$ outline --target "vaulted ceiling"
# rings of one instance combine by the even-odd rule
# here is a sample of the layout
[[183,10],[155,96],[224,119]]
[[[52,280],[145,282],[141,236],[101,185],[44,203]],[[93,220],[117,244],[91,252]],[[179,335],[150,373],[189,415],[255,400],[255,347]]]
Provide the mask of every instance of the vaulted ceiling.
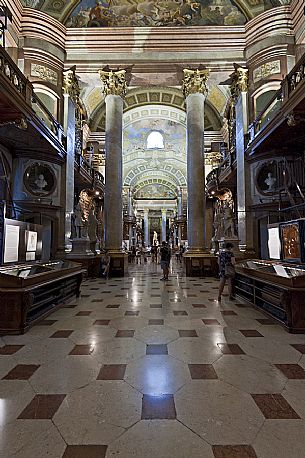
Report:
[[289,3],[290,0],[196,0],[160,0],[156,2],[149,0],[75,0],[68,1],[62,0],[21,0],[24,6],[40,10],[52,16],[69,27],[113,27],[117,26],[146,27],[171,26],[226,25],[241,25],[264,11],[274,7]]

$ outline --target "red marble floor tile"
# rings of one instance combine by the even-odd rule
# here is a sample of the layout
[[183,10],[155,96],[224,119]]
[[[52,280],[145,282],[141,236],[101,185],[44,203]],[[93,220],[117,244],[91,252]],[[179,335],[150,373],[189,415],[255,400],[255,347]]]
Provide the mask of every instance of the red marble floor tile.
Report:
[[50,320],[46,319],[41,321],[36,325],[41,326],[50,326],[57,322],[59,320]]
[[188,316],[188,313],[185,311],[176,311],[174,310],[173,312],[174,316]]
[[[103,299],[92,299],[91,302],[102,302],[105,300]],[[104,290],[103,293],[105,293]]]
[[201,293],[209,293],[209,290],[200,290]]
[[305,371],[302,367],[297,364],[275,364],[276,367],[289,379],[305,379]]
[[219,321],[216,319],[202,319],[202,322],[206,325],[220,325]]
[[20,349],[24,347],[24,345],[6,345],[2,347],[0,347],[0,355],[12,355],[19,351]]
[[89,316],[92,312],[93,311],[80,311],[74,316]]
[[180,337],[198,337],[198,335],[196,331],[197,330],[178,330],[179,336]]
[[191,307],[196,308],[206,308],[207,306],[203,304],[197,303],[191,305],[193,306]]
[[190,372],[191,378],[195,380],[206,379],[210,380],[217,379],[218,379],[218,377],[212,364],[188,364],[188,367]]
[[164,320],[162,319],[149,319],[148,324],[149,325],[164,325]]
[[97,320],[95,320],[93,324],[94,325],[100,325],[105,326],[109,325],[110,321],[111,320],[99,319]]
[[257,456],[252,446],[250,445],[213,445],[212,447],[213,453],[215,458],[257,458]]
[[235,344],[217,343],[218,348],[219,347],[223,354],[230,355],[238,355],[245,354],[245,353],[241,348],[239,345]]
[[236,316],[238,315],[235,311],[231,310],[222,310],[221,313],[222,315],[227,316]]
[[150,308],[162,308],[162,304],[150,304]]
[[81,294],[81,298],[87,298],[91,296],[88,294]]
[[179,298],[175,299],[170,299],[170,302],[174,303],[181,302],[181,299]]
[[28,380],[40,366],[41,365],[32,365],[20,364],[18,365],[17,365],[11,370],[2,378],[5,380]]
[[52,338],[68,338],[73,332],[73,330],[59,330],[55,332],[49,337]]
[[240,308],[249,308],[252,306],[249,304],[245,304],[235,303],[234,305]]
[[91,288],[89,289],[91,290],[99,290],[99,288],[93,287]]
[[116,364],[110,365],[112,364],[108,365],[103,365],[97,377],[97,380],[123,380],[124,378],[125,373],[126,369],[126,364]]
[[243,334],[246,337],[264,337],[261,333],[256,330],[252,329],[248,330],[239,330],[239,332]]
[[261,319],[256,319],[256,321],[257,321],[262,325],[274,325],[276,324],[275,320],[273,320],[268,318],[265,318]]
[[116,294],[115,297],[122,297],[122,298],[126,296],[122,294]]
[[189,298],[193,297],[197,297],[197,294],[191,294],[187,293],[187,297]]
[[25,408],[18,417],[18,419],[52,419],[54,415],[57,411],[66,396],[65,394],[54,394],[44,395],[40,394],[35,396],[32,400]]
[[302,354],[305,354],[305,344],[291,344],[291,346],[297,350]]
[[176,412],[174,400],[174,395],[165,395],[157,396],[143,395],[142,406],[142,420],[167,419],[176,419]]
[[130,302],[138,303],[142,302],[142,299],[129,299]]
[[286,400],[281,394],[252,394],[251,396],[266,419],[297,419],[301,418],[298,415]]
[[68,445],[65,450],[64,454],[61,458],[104,458],[106,457],[107,447],[106,445]]
[[134,337],[135,330],[118,330],[115,336],[116,337],[121,338]]
[[139,311],[126,311],[124,315],[127,316],[137,316],[139,315]]
[[70,351],[69,355],[88,355],[92,354],[94,350],[94,346],[90,344],[86,345],[75,345],[73,349]]
[[168,353],[167,345],[165,344],[148,344],[150,345],[146,345],[146,355],[167,355]]
[[110,304],[105,307],[111,309],[116,309],[120,307],[120,304]]
[[159,294],[152,294],[149,296],[154,297],[161,297],[161,295]]
[[67,304],[62,307],[64,308],[73,308],[77,307],[77,304]]

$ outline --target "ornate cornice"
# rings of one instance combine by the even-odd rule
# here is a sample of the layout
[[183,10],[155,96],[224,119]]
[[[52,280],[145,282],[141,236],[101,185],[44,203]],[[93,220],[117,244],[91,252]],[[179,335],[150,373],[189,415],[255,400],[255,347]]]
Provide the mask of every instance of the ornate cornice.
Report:
[[205,69],[198,69],[194,70],[188,69],[183,69],[183,74],[184,76],[182,84],[182,89],[185,99],[189,94],[200,93],[206,95],[208,94],[207,82],[209,75],[209,70]]
[[232,75],[232,82],[230,86],[230,90],[232,98],[236,100],[239,96],[241,92],[247,92],[248,90],[248,69],[244,67],[242,67],[236,64],[233,65],[235,69]]
[[63,71],[63,92],[64,94],[68,94],[75,103],[78,104],[79,102],[80,89],[79,87],[78,80],[75,72],[76,68],[75,66],[65,71]]
[[120,70],[114,71],[109,69],[105,70],[99,70],[99,75],[102,82],[102,91],[105,96],[110,95],[117,95],[124,98],[127,91],[126,70]]

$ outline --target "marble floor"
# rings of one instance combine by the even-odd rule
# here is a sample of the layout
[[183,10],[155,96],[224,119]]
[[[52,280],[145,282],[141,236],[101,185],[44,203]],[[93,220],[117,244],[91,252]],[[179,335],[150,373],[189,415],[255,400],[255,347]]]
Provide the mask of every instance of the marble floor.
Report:
[[160,281],[160,265],[130,266],[128,278],[87,280],[83,283],[81,297],[60,309],[22,336],[8,336],[0,338],[0,456],[4,458],[91,458],[114,457],[130,458],[305,458],[305,335],[291,335],[258,311],[239,300],[232,302],[225,295],[221,303],[216,301],[218,280],[209,278],[185,278],[180,265],[174,260],[169,282]]

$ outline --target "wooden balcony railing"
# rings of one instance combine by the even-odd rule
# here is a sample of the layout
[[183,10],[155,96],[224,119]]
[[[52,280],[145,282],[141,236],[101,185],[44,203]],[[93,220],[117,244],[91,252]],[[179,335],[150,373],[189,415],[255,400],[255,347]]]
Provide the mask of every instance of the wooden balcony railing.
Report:
[[44,132],[47,134],[51,132],[56,138],[62,146],[65,146],[65,140],[62,127],[53,116],[35,93],[33,86],[29,80],[25,76],[8,54],[3,47],[0,46],[0,80],[4,95],[7,96],[10,101],[15,104],[15,107],[21,111],[25,116],[34,121],[33,123],[40,131],[44,129],[40,122],[41,120],[44,126],[46,126],[50,132]]
[[284,107],[285,104],[295,92],[305,78],[305,53],[302,57],[289,73],[283,80],[280,88],[274,95],[256,119],[249,125],[249,145],[253,141],[257,134],[263,130],[275,117]]

